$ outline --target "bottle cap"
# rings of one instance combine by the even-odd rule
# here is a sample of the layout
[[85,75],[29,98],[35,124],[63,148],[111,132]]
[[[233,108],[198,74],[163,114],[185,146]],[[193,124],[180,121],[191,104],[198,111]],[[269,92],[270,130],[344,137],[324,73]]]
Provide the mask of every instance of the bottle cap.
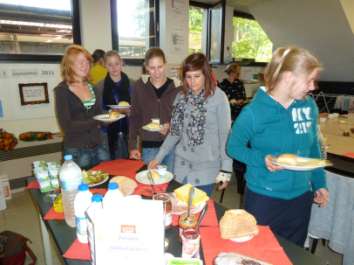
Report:
[[94,202],[102,202],[103,196],[100,194],[94,194],[92,197],[91,201]]
[[64,160],[66,161],[74,159],[73,158],[71,154],[66,154],[68,155],[64,155]]
[[108,186],[109,191],[110,190],[119,189],[119,187],[118,183],[114,182],[110,182]]
[[87,184],[83,183],[82,182],[79,186],[79,191],[85,191],[89,190],[89,188]]

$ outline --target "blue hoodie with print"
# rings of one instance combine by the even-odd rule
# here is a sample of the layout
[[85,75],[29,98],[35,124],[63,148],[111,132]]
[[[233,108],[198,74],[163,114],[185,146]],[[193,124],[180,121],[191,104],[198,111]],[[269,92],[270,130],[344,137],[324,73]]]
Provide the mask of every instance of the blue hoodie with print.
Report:
[[265,87],[260,87],[251,103],[245,107],[233,125],[231,133],[227,145],[227,151],[230,156],[246,164],[247,168],[246,175],[247,187],[254,192],[271,197],[285,199],[291,199],[297,197],[310,190],[315,191],[326,186],[324,171],[323,169],[317,169],[309,171],[303,171],[281,170],[272,172],[267,169],[265,163],[265,157],[268,155],[277,156],[284,153],[291,153],[303,157],[320,158],[320,148],[317,133],[317,129],[318,109],[313,99],[309,96],[302,100],[296,100],[286,109],[265,92]]

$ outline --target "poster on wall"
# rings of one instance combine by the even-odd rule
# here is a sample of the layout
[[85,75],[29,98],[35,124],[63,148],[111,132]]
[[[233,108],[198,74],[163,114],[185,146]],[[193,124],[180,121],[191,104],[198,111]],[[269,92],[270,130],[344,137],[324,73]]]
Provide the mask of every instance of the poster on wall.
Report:
[[48,84],[46,83],[28,83],[26,84],[20,83],[19,86],[21,105],[40,104],[45,103],[49,103],[48,90]]

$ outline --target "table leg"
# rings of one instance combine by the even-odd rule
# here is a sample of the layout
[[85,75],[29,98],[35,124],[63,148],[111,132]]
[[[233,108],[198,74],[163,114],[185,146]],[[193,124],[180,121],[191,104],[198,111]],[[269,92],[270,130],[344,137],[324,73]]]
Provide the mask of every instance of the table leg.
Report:
[[40,214],[39,215],[41,230],[42,239],[44,251],[45,264],[48,265],[53,265],[52,254],[50,242],[49,235],[46,227],[42,218]]

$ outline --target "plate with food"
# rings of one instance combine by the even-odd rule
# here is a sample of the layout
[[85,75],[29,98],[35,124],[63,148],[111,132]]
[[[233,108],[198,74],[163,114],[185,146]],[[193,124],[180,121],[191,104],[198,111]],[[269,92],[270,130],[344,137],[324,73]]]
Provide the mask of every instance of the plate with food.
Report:
[[95,187],[100,185],[106,182],[109,178],[109,174],[103,171],[99,170],[90,170],[86,171],[84,170],[82,171],[83,175],[83,182],[87,184],[88,184],[89,187]]
[[332,164],[330,161],[322,159],[312,158],[308,158],[299,156],[292,154],[282,154],[276,158],[271,162],[276,165],[277,165],[289,170],[300,171],[304,171],[331,166]]
[[143,126],[142,128],[147,131],[154,132],[159,132],[162,128],[162,126],[159,119],[151,119],[151,122]]
[[271,264],[264,261],[259,260],[252,257],[247,256],[234,252],[222,252],[218,254],[218,255],[215,259],[215,265],[226,265],[233,264],[238,265],[236,264],[245,265],[271,265]]
[[100,114],[93,117],[93,119],[94,119],[101,122],[106,123],[112,123],[121,119],[125,117],[125,115],[118,112],[112,111],[111,112],[104,114]]
[[[192,186],[191,184],[186,184],[174,190],[171,197],[172,199],[172,213],[178,215],[180,215],[187,212],[188,206],[189,196],[189,192]],[[191,209],[191,213],[194,214],[199,213],[205,206],[209,198],[205,192],[197,188],[194,188],[194,192],[192,200]]]
[[126,196],[133,194],[137,186],[137,183],[131,178],[124,176],[115,176],[109,181],[112,182],[116,182],[119,186],[119,188],[125,197]]
[[[152,169],[153,170],[146,170],[140,172],[136,174],[136,179],[139,183],[149,185],[153,184],[154,185],[164,184],[169,182],[173,179],[173,175],[171,172],[167,171],[166,170],[165,174],[158,174],[160,173],[156,170]],[[150,178],[149,180],[148,173],[149,171],[151,172],[152,182],[154,183],[151,183]]]
[[107,106],[114,110],[123,110],[128,109],[132,106],[128,103],[130,102],[124,101],[120,101],[118,104],[114,105],[109,105]]

